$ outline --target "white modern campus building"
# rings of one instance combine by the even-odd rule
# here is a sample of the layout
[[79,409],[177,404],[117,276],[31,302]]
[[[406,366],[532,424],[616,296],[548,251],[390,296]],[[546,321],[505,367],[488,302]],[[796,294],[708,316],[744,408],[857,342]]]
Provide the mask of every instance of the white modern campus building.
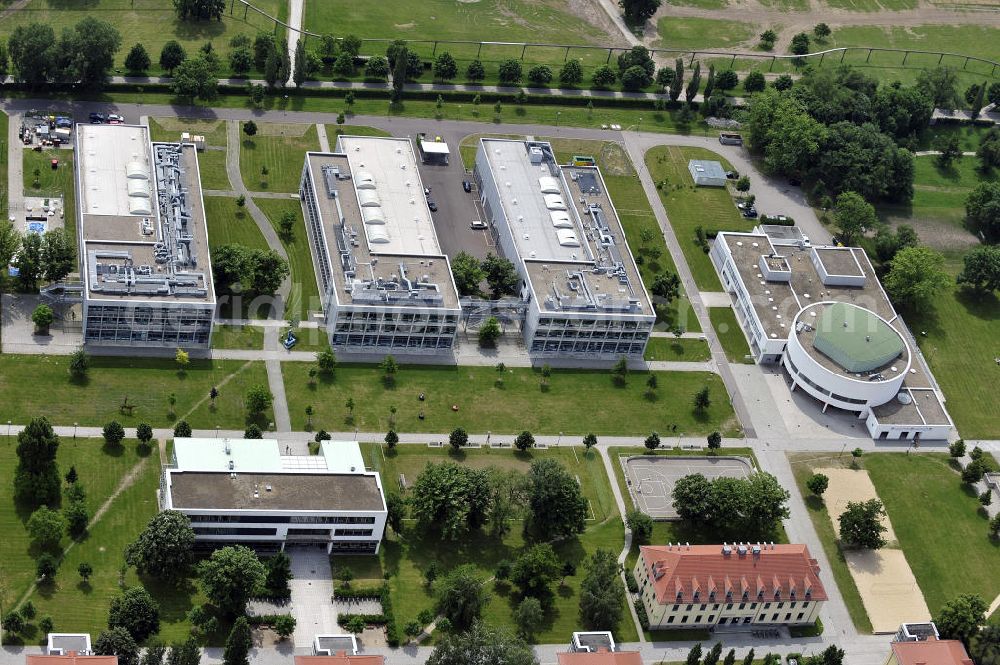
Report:
[[718,545],[690,545],[642,546],[633,573],[652,629],[712,628],[729,625],[778,626],[810,625],[815,622],[827,597],[816,560],[812,558],[806,544],[727,544]]
[[78,124],[75,135],[78,248],[82,274],[84,342],[89,345],[108,346],[210,348],[215,304],[207,232],[197,156],[193,144],[151,143],[147,127],[136,125]]
[[521,297],[528,302],[524,330],[526,344],[531,355],[593,358],[642,357],[655,320],[654,308],[645,290],[601,174],[596,167],[559,166],[548,143],[485,138],[480,140],[474,174],[490,234],[504,256],[513,262],[522,279]]
[[415,353],[451,353],[462,312],[448,259],[441,250],[426,200],[411,142],[407,138],[341,136],[333,153],[307,153],[302,174],[300,193],[318,281],[323,298],[324,319],[332,345],[338,349],[398,354]]
[[905,325],[882,288],[863,248],[812,246],[796,227],[760,226],[751,233],[719,233],[710,255],[727,291],[732,294],[735,312],[748,340],[753,357],[760,363],[780,363],[790,376],[792,391],[800,389],[822,403],[824,412],[831,406],[858,414],[874,439],[947,439],[953,427],[941,393]]
[[318,456],[291,455],[274,440],[176,438],[174,442],[174,458],[163,470],[159,492],[160,509],[180,511],[190,518],[198,542],[206,545],[236,543],[265,548],[283,548],[288,545],[322,545],[328,552],[347,554],[377,553],[384,532],[387,512],[379,473],[366,470],[358,442],[324,441]]

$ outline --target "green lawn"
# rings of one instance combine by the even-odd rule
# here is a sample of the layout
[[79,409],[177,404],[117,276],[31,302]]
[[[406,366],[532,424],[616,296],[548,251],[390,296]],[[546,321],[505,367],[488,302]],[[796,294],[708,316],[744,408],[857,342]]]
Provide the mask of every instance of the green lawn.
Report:
[[665,15],[657,21],[657,29],[659,39],[654,46],[660,48],[683,49],[707,49],[730,48],[741,46],[750,46],[759,32],[757,25],[728,19],[716,19],[687,17],[682,19]]
[[[195,428],[211,429],[217,426],[242,429],[248,421],[242,398],[250,386],[259,384],[268,385],[263,362],[193,360],[181,375],[172,359],[93,357],[86,381],[71,381],[67,369],[67,358],[60,356],[24,356],[0,354],[0,403],[5,404],[5,417],[17,423],[26,423],[33,417],[44,414],[53,422],[65,425],[77,422],[82,426],[100,426],[115,418],[128,427],[145,421],[156,427],[171,427],[174,421],[169,414],[168,396],[175,393],[177,418],[183,417]],[[133,416],[122,416],[119,408],[125,396],[134,407]],[[220,395],[213,410],[207,396],[212,386],[219,386]],[[26,390],[27,385],[45,386],[45,390]],[[265,426],[271,419],[269,413],[260,419]]]
[[326,125],[327,134],[331,149],[335,149],[336,137],[341,135],[354,136],[364,136],[387,137],[392,135],[388,132],[378,128],[361,125],[347,125]]
[[9,128],[9,119],[5,112],[0,111],[0,219],[7,219],[7,210],[9,197],[7,192],[8,186],[7,180],[8,174],[7,170],[8,148],[8,144],[7,140]]
[[[289,257],[291,289],[285,311],[285,318],[303,320],[307,318],[310,311],[322,311],[322,306],[310,248],[303,219],[301,206],[298,200],[288,199],[277,199],[257,198],[253,200],[268,218],[278,235]],[[281,217],[284,212],[291,212],[295,217],[295,226],[292,234],[287,237],[280,234],[279,223]]]
[[714,307],[708,309],[711,322],[730,362],[739,363],[753,364],[753,360],[746,357],[751,353],[745,336],[737,320],[733,309],[729,307]]
[[202,188],[214,190],[232,190],[226,170],[227,133],[225,120],[167,118],[149,118],[149,124],[152,141],[178,141],[181,133],[186,131],[192,134],[205,136],[207,149],[198,154]]
[[239,244],[250,248],[269,249],[268,245],[252,217],[246,210],[238,207],[235,200],[229,197],[208,196],[204,198],[208,226],[209,242],[210,248],[227,244]]
[[[988,537],[988,521],[979,511],[980,507],[976,495],[963,487],[958,474],[950,465],[946,454],[876,454],[864,456],[864,463],[892,522],[894,530],[932,614],[936,614],[945,602],[962,593],[979,593],[989,605],[1000,591],[1000,568],[997,564],[1000,544]],[[956,557],[956,547],[961,553]]]
[[726,188],[696,187],[688,170],[688,163],[690,159],[719,160],[727,171],[732,166],[718,154],[703,148],[660,146],[647,151],[645,160],[651,176],[657,185],[668,216],[696,283],[700,289],[710,291],[722,291],[722,286],[707,254],[696,242],[696,227],[701,226],[707,232],[711,230],[751,231],[755,221],[742,218]]
[[[319,150],[319,145],[315,125],[259,123],[258,134],[253,137],[241,135],[240,158],[240,167],[244,185],[251,191],[297,192],[303,167],[305,152]],[[263,167],[269,171],[266,175],[262,174]]]
[[[253,38],[259,31],[274,32],[274,22],[254,12],[248,12],[244,20],[244,10],[237,10],[233,16],[229,12],[232,3],[226,4],[226,10],[221,21],[180,21],[171,5],[159,0],[90,0],[86,2],[64,2],[53,0],[31,0],[25,8],[19,9],[4,19],[0,28],[0,36],[7,37],[16,27],[38,22],[50,25],[58,38],[64,28],[72,27],[84,17],[95,17],[109,22],[117,28],[122,38],[122,44],[115,57],[116,73],[124,74],[124,61],[134,43],[142,43],[149,54],[152,65],[148,74],[155,75],[162,73],[158,64],[160,51],[168,40],[178,40],[189,55],[196,53],[204,43],[211,42],[222,63],[223,75],[228,75],[229,42],[236,34],[245,34]],[[252,0],[254,6],[271,15],[283,20],[287,19],[287,4],[277,0]],[[278,39],[284,39],[284,28],[278,30]]]
[[644,359],[651,361],[707,361],[712,357],[706,341],[700,339],[686,338],[651,337],[647,345]]
[[899,11],[911,9],[915,9],[918,5],[917,0],[825,0],[829,7],[851,11],[869,12],[882,11]]
[[[650,430],[668,431],[673,424],[690,433],[707,433],[717,429],[737,436],[737,424],[722,382],[716,374],[683,372],[657,372],[660,386],[654,402],[647,401],[645,372],[631,372],[624,388],[615,387],[607,371],[553,369],[548,390],[541,389],[541,371],[527,368],[508,368],[502,387],[496,386],[497,373],[492,367],[404,366],[399,371],[394,388],[384,387],[381,372],[373,366],[339,365],[334,377],[309,386],[307,363],[284,363],[282,367],[289,404],[314,405],[316,426],[335,431],[353,425],[364,431],[386,431],[389,427],[390,407],[396,407],[396,430],[412,432],[447,432],[460,425],[473,432],[494,431],[508,433],[526,430],[541,434],[555,434],[563,430],[567,436],[581,436],[589,431],[599,434],[646,435]],[[705,385],[711,388],[712,405],[704,415],[695,414],[692,404],[693,395]],[[301,409],[292,409],[292,428],[303,429],[306,419]],[[348,421],[345,403],[349,396],[355,401],[354,422]],[[426,415],[424,420],[417,418],[421,410]],[[426,401],[416,399],[423,392]]]
[[[925,25],[921,26],[847,26],[834,29],[831,39],[831,47],[856,46],[866,46],[896,48],[909,48],[930,51],[957,53],[1000,61],[1000,40],[996,40],[996,29],[985,25]],[[849,4],[857,2],[863,5],[887,4],[892,5],[911,4],[912,0],[848,0],[839,0]],[[944,62],[961,68],[963,59],[954,59]],[[902,54],[897,54],[894,61],[901,62]],[[913,66],[908,57],[906,66]],[[933,56],[933,61],[937,61],[937,56]]]
[[[23,174],[25,194],[31,196],[63,196],[64,206],[63,225],[66,234],[75,252],[76,247],[75,200],[75,191],[73,165],[74,154],[72,150],[49,148],[40,151],[28,150],[23,151]],[[53,171],[50,163],[54,158],[59,160],[59,167]],[[37,168],[38,173],[37,180],[38,186],[35,186],[36,180],[34,173]],[[6,188],[6,178],[2,186]]]
[[[831,567],[831,571],[856,629],[861,633],[869,634],[873,631],[870,621],[853,578],[837,542],[831,519],[824,501],[812,495],[804,485],[815,469],[830,467],[847,466],[853,458],[849,456],[843,457],[832,455],[818,455],[814,453],[789,454],[789,458],[797,485],[806,505],[810,518],[820,540]],[[867,461],[874,456],[866,455],[864,459],[867,467]]]
[[[451,459],[476,468],[491,466],[526,471],[533,459],[555,458],[580,480],[582,491],[591,508],[586,531],[579,538],[553,544],[561,559],[578,565],[578,574],[566,578],[566,587],[555,589],[553,608],[547,615],[535,639],[540,643],[556,642],[578,626],[579,586],[585,573],[583,562],[587,556],[599,547],[618,553],[622,546],[624,531],[602,462],[596,453],[587,454],[580,448],[565,447],[519,453],[510,450],[468,449],[456,456],[443,449],[414,446],[401,446],[391,453],[384,453],[379,447],[368,443],[365,447],[365,455],[372,467],[381,472],[388,492],[399,492],[398,478],[402,473],[411,486],[427,462]],[[511,533],[501,539],[479,533],[455,543],[420,537],[409,525],[402,538],[394,537],[384,544],[380,558],[383,570],[391,573],[390,582],[397,622],[404,626],[423,609],[434,607],[434,594],[424,583],[422,573],[433,560],[444,571],[464,563],[471,563],[478,568],[484,580],[490,577],[499,561],[514,559],[524,544],[520,522],[515,522]],[[492,598],[484,613],[484,619],[494,624],[513,628],[512,610],[516,605],[516,593],[507,586],[488,583]],[[615,639],[626,641],[638,639],[627,611],[623,609],[623,618]],[[360,573],[370,577],[382,576],[367,566]]]
[[213,330],[212,343],[212,348],[225,349],[252,349],[259,350],[263,349],[264,335],[265,328],[249,325],[244,326],[216,325]]

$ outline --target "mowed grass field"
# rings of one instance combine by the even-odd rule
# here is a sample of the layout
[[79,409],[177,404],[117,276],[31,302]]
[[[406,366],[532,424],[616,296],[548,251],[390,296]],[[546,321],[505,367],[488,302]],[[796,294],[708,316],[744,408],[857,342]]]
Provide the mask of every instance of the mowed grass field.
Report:
[[[28,150],[23,151],[23,169],[24,193],[28,196],[42,197],[47,196],[62,196],[64,205],[63,228],[71,245],[75,251],[77,245],[75,215],[76,210],[73,168],[74,152],[69,149],[46,148],[40,151]],[[51,162],[54,158],[59,160],[58,169],[52,169]],[[37,179],[39,186],[35,188],[36,168],[38,172]],[[6,188],[7,181],[5,177],[2,187]]]
[[[700,18],[688,17],[681,19],[671,16],[664,16],[657,21],[657,29],[659,39],[655,46],[660,48],[683,49],[708,49],[731,48],[743,45],[751,46],[760,30],[758,25],[724,19]],[[690,78],[689,73],[686,80]]]
[[[303,168],[305,152],[318,150],[320,148],[315,125],[258,123],[258,134],[253,137],[247,137],[241,130],[240,163],[241,174],[245,185],[249,191],[297,192]],[[266,166],[268,174],[261,173]]]
[[959,474],[951,465],[947,454],[876,454],[863,456],[863,465],[868,471],[889,516],[901,547],[904,551],[932,614],[936,613],[945,603],[959,594],[979,593],[989,605],[1000,592],[1000,567],[997,562],[1000,551],[1000,543],[988,537],[988,521],[981,513],[977,496],[962,485]]
[[209,244],[211,248],[222,245],[231,244],[239,244],[250,248],[261,249],[269,249],[267,243],[249,212],[244,208],[237,207],[235,198],[215,196],[204,196],[206,214],[208,221]]
[[[178,19],[171,3],[158,0],[86,0],[70,2],[63,0],[31,0],[25,7],[14,12],[0,23],[0,36],[7,37],[17,27],[37,22],[50,25],[58,38],[64,28],[71,27],[87,16],[110,22],[122,36],[122,45],[115,57],[116,73],[124,73],[124,61],[134,43],[142,43],[149,54],[151,62],[150,75],[163,74],[158,63],[161,49],[168,40],[177,40],[189,55],[194,55],[203,44],[210,41],[220,57],[224,71],[228,71],[229,41],[237,34],[246,34],[252,38],[259,32],[274,32],[275,22],[250,10],[245,16],[241,8],[233,14],[228,13],[232,3],[227,3],[225,12],[221,21],[182,21]],[[253,5],[266,13],[284,20],[287,15],[287,4],[279,0],[251,0]],[[279,28],[277,39],[284,39],[284,28]]]
[[[291,287],[285,313],[287,319],[306,320],[309,311],[320,311],[322,307],[309,244],[300,202],[292,199],[277,199],[257,198],[253,200],[267,217],[277,233],[289,256]],[[286,237],[280,233],[279,221],[285,212],[291,212],[295,217],[295,225],[292,234]]]
[[737,320],[734,310],[730,307],[712,307],[708,309],[710,319],[722,346],[730,362],[753,364],[754,360],[746,358],[750,353],[748,342]]
[[259,350],[263,349],[265,328],[249,325],[238,326],[232,325],[215,325],[212,337],[212,348],[225,349],[252,349]]
[[[587,433],[646,436],[651,430],[668,431],[674,423],[683,431],[706,434],[714,430],[737,436],[737,423],[721,380],[716,374],[693,372],[657,372],[659,386],[655,400],[646,399],[646,372],[630,372],[625,387],[616,387],[608,371],[553,369],[547,390],[541,387],[541,370],[526,368],[507,368],[501,387],[496,384],[498,374],[493,367],[402,366],[392,387],[385,387],[380,370],[373,366],[339,365],[334,376],[309,387],[308,363],[284,363],[282,368],[288,401],[292,406],[292,426],[299,431],[305,427],[304,405],[315,406],[314,427],[337,431],[352,427],[378,432],[389,429],[390,408],[395,407],[396,430],[408,432],[447,432],[459,426],[473,432],[516,433],[526,429],[535,434],[582,436]],[[695,413],[692,397],[704,386],[709,386],[712,404],[704,414]],[[354,421],[348,420],[347,398],[355,400]],[[420,394],[425,394],[425,401],[417,400]]]
[[[87,379],[73,382],[68,375],[67,357],[61,356],[24,356],[0,354],[0,403],[5,405],[5,417],[17,423],[25,423],[35,416],[46,415],[52,422],[67,425],[77,422],[82,426],[101,426],[114,418],[129,428],[145,421],[155,427],[172,427],[177,419],[186,419],[193,428],[211,429],[217,426],[242,429],[248,423],[242,400],[246,390],[253,385],[268,385],[263,362],[192,360],[182,374],[172,359],[92,357]],[[119,408],[126,396],[134,407],[132,416],[122,415]],[[220,395],[213,410],[208,397],[211,386],[218,386]],[[176,397],[176,419],[169,415],[168,397],[172,392]],[[263,426],[274,419],[265,413]]]
[[[623,544],[624,530],[601,459],[596,452],[586,453],[579,446],[536,450],[520,453],[511,450],[467,449],[456,455],[446,449],[407,445],[388,452],[375,444],[365,444],[365,461],[382,473],[387,493],[400,493],[399,478],[402,473],[410,487],[428,463],[450,461],[474,468],[494,467],[526,472],[533,460],[555,459],[578,479],[590,509],[585,532],[578,537],[553,544],[561,560],[576,563],[578,573],[565,579],[565,586],[553,585],[553,605],[540,626],[535,639],[540,643],[554,643],[578,627],[579,588],[585,574],[585,560],[595,549],[604,548],[617,553]],[[395,535],[383,544],[380,557],[381,569],[377,571],[364,562],[346,562],[356,573],[377,580],[383,571],[392,573],[389,580],[397,622],[403,625],[414,619],[421,610],[435,607],[435,592],[424,583],[423,572],[433,561],[441,569],[439,577],[455,566],[471,562],[484,580],[490,578],[500,560],[514,560],[525,546],[521,520],[515,520],[509,534],[501,538],[478,533],[454,542],[422,537],[413,529],[414,522],[407,521],[402,538]],[[485,621],[515,629],[512,613],[519,599],[511,586],[486,583],[492,598],[483,613]],[[638,639],[627,609],[623,608],[621,624],[614,638],[627,641]],[[341,561],[335,557],[334,568]]]
[[178,141],[181,133],[186,131],[192,134],[205,136],[207,149],[198,153],[199,168],[202,188],[212,190],[228,190],[232,189],[226,170],[227,135],[225,121],[217,120],[173,118],[149,118],[150,137],[154,141]]
[[712,358],[707,342],[701,339],[664,337],[651,337],[648,343],[644,357],[649,361],[706,361]]
[[727,171],[732,166],[718,154],[703,148],[660,146],[647,151],[645,158],[647,167],[653,180],[657,185],[668,216],[696,283],[700,289],[710,291],[722,291],[722,286],[708,256],[696,242],[696,228],[700,225],[706,232],[714,230],[752,231],[755,221],[742,218],[726,188],[706,187],[696,187],[688,170],[688,162],[692,159],[720,161]]

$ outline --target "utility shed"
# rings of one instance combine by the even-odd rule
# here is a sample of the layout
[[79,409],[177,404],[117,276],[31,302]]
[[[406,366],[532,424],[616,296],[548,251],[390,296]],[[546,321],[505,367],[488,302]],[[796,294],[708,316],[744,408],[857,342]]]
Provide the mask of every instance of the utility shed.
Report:
[[726,184],[726,176],[725,171],[719,161],[697,160],[690,160],[688,166],[689,171],[696,185],[701,186],[724,187]]

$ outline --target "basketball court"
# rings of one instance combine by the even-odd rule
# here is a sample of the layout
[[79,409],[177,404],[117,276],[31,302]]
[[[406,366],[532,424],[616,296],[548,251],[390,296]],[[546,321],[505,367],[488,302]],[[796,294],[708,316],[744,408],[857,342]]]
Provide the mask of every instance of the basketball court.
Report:
[[745,478],[754,472],[750,459],[740,457],[666,456],[634,456],[620,458],[624,470],[629,492],[637,508],[657,520],[675,520],[679,518],[672,504],[672,493],[677,480],[687,475],[700,474],[710,480],[720,477]]

